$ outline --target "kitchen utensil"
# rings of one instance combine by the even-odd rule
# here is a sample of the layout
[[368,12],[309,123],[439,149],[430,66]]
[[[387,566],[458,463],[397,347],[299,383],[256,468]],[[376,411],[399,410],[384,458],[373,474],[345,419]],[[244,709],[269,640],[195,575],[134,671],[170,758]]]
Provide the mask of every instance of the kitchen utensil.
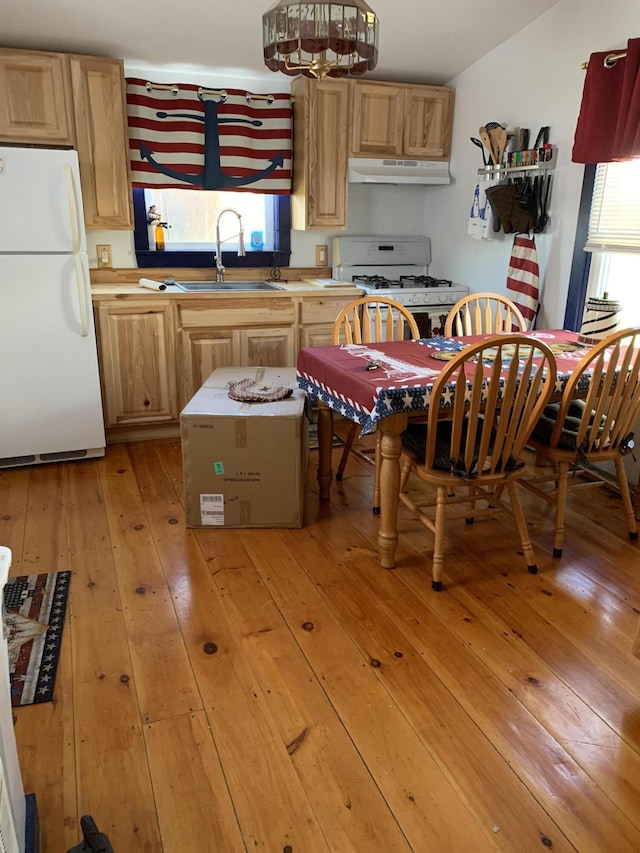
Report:
[[470,141],[475,145],[481,149],[482,156],[483,160],[483,165],[487,166],[487,162],[485,154],[485,150],[482,141],[479,139],[474,137],[470,137]]
[[488,132],[484,126],[479,128],[479,135],[485,147],[489,153],[492,162],[495,164],[497,163],[491,140]]
[[500,126],[490,130],[489,134],[497,164],[502,164],[507,139],[506,130]]
[[485,128],[489,131],[494,130],[500,128],[504,127],[503,126],[497,122],[489,122],[485,124]]
[[550,126],[542,126],[539,130],[533,148],[537,150],[537,149],[541,148],[544,144],[548,144],[549,140],[549,136]]

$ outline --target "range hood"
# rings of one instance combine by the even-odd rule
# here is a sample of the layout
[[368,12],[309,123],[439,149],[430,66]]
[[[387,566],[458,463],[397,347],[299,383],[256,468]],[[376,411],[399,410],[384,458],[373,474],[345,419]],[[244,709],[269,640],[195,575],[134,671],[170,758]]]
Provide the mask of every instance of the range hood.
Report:
[[449,172],[449,163],[441,161],[423,161],[419,160],[386,158],[382,159],[353,158],[348,161],[348,179],[350,183],[401,184],[429,185],[444,184],[449,184],[451,180]]

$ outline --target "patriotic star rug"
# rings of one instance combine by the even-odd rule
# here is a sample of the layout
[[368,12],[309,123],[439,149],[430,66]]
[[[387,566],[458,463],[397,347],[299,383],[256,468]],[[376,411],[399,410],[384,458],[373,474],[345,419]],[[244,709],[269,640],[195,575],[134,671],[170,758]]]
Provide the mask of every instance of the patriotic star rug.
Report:
[[8,579],[4,590],[5,628],[8,643],[12,706],[28,705],[52,700],[66,611],[71,571],[12,577]]

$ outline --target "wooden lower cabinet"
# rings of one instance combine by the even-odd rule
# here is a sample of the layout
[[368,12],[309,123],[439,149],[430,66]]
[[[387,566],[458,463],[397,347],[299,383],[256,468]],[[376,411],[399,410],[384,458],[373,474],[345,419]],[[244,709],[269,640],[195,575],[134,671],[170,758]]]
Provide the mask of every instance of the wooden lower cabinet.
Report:
[[329,346],[333,344],[333,323],[315,324],[300,328],[300,347]]
[[181,410],[214,370],[221,367],[240,366],[255,366],[278,367],[295,366],[295,336],[293,328],[219,329],[182,330],[179,335],[178,380]]
[[278,299],[258,298],[243,300],[225,298],[177,300],[149,295],[135,300],[106,299],[97,303],[96,318],[106,427],[115,435],[126,431],[115,429],[125,427],[150,427],[177,423],[181,411],[215,369],[223,367],[295,367],[298,346],[331,345],[333,321],[352,297],[282,298]]
[[333,344],[333,330],[334,322],[344,307],[350,303],[356,297],[342,297],[329,296],[315,299],[306,299],[301,303],[300,318],[299,347],[324,346],[329,346]]
[[179,409],[181,410],[201,386],[208,376],[217,368],[238,365],[239,353],[239,334],[237,330],[215,329],[186,329],[178,332],[178,371]]
[[240,330],[240,366],[286,367],[295,366],[295,337],[293,328],[260,328]]
[[97,321],[106,428],[126,425],[163,423],[176,420],[179,414],[176,385],[176,370],[172,308],[169,301],[163,304],[146,300],[138,302],[116,303],[103,302],[98,306]]

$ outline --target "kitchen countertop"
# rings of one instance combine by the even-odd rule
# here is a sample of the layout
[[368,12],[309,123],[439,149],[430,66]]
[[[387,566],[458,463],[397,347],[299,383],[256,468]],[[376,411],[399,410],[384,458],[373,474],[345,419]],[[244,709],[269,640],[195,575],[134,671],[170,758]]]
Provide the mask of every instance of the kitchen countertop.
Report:
[[[186,299],[208,299],[217,298],[232,299],[263,298],[276,299],[288,296],[351,296],[355,298],[363,294],[363,290],[345,281],[344,286],[327,288],[309,281],[277,281],[282,290],[264,291],[185,292],[170,286],[164,291],[157,291],[141,287],[136,283],[124,283],[115,281],[111,283],[93,283],[91,288],[93,302],[109,299],[155,298]],[[164,280],[159,277],[153,280]],[[144,276],[150,278],[154,276]]]
[[[332,269],[328,267],[286,267],[280,269],[282,280],[276,282],[282,287],[282,291],[206,292],[187,292],[170,287],[160,292],[139,286],[139,279],[145,278],[160,282],[170,278],[180,281],[209,281],[215,278],[215,268],[164,268],[144,268],[90,269],[92,300],[97,302],[115,298],[128,300],[148,297],[186,300],[201,299],[280,299],[293,296],[299,297],[335,294],[340,297],[355,298],[363,294],[363,290],[345,282],[343,287],[325,287],[310,282],[314,280],[330,280]],[[273,270],[267,267],[239,268],[226,269],[225,280],[231,283],[235,281],[270,281]]]

